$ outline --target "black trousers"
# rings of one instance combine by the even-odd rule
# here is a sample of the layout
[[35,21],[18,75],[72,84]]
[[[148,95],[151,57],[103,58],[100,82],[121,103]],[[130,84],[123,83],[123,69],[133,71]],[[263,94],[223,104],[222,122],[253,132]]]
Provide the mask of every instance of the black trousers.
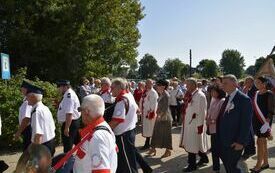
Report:
[[[196,162],[196,154],[194,153],[188,153],[188,165],[189,163],[188,167],[195,168],[197,167]],[[198,154],[200,157],[200,159],[204,161],[208,161],[208,157],[207,157],[206,153],[199,152]]]
[[176,106],[170,105],[170,110],[172,115],[173,121],[174,122],[175,122],[179,123],[180,121],[180,113],[181,115],[180,111],[180,107],[178,106]]
[[54,156],[55,150],[55,138],[53,138],[53,139],[47,142],[41,144],[45,146],[46,146],[49,150],[52,156]]
[[217,134],[211,134],[211,149],[213,164],[213,171],[217,171],[220,170],[220,166],[219,151],[219,147],[217,139]]
[[31,138],[32,134],[31,125],[28,125],[24,130],[22,133],[23,139],[23,152],[26,150],[31,143]]
[[241,154],[243,150],[236,151],[236,150],[230,147],[221,146],[221,151],[220,155],[222,160],[227,173],[241,173],[241,171],[237,166],[239,160],[241,156]]
[[137,150],[135,147],[135,129],[123,133],[124,134],[120,135],[116,136],[116,142],[119,150],[118,153],[118,166],[116,172],[117,173],[136,173],[138,172],[137,165]]
[[63,146],[64,153],[66,153],[72,149],[73,145],[73,144],[77,144],[80,140],[79,139],[79,132],[78,132],[80,125],[80,119],[76,119],[78,120],[72,120],[71,124],[69,128],[69,136],[65,136],[64,133],[65,125],[65,121],[62,125],[61,130],[61,134]]
[[251,127],[249,136],[249,140],[247,145],[244,150],[244,155],[246,155],[255,154],[256,152],[255,141],[253,127]]
[[141,155],[136,149],[136,160],[140,167],[143,171],[145,173],[149,172],[150,169],[151,171],[151,168]]

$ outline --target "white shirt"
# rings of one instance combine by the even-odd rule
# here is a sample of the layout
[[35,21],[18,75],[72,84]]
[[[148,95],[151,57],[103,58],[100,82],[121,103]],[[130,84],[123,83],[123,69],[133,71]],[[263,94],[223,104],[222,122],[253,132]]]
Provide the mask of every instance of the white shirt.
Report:
[[19,120],[19,125],[21,125],[23,119],[26,118],[31,118],[31,114],[32,106],[30,105],[28,105],[28,100],[27,102],[26,98],[24,98],[23,102],[20,107],[19,110],[19,118],[18,116]]
[[177,98],[184,96],[183,95],[182,91],[178,88],[177,89],[173,89],[170,93],[169,101],[169,105],[176,106],[177,106]]
[[128,101],[125,99],[123,100],[118,102],[115,107],[112,119],[113,120],[120,122],[113,130],[115,135],[120,135],[130,130],[133,130],[136,126],[137,118],[137,114],[136,114],[138,107],[138,106],[135,101],[133,95],[130,93],[128,93],[124,95],[127,99],[128,98],[129,103],[129,107],[127,115],[126,114],[125,101]]
[[77,154],[75,160],[73,173],[104,173],[106,172],[115,173],[117,168],[117,156],[116,145],[115,136],[110,127],[106,122],[103,122],[98,125],[100,126],[104,126],[108,128],[110,132],[109,132],[105,130],[96,130],[93,135],[93,137],[89,140],[85,141],[81,147],[80,148],[81,152],[83,152],[82,158],[80,158],[81,156]]
[[81,114],[82,113],[78,112],[78,108],[80,107],[80,103],[78,98],[75,92],[70,88],[64,93],[63,98],[60,104],[59,103],[59,108],[57,114],[58,122],[62,123],[66,121],[66,114],[72,114],[72,119],[75,120],[80,118]]
[[235,96],[238,91],[237,87],[235,91],[234,91],[230,94],[228,102],[226,107],[225,112],[228,111],[228,110],[233,108],[234,106],[234,104],[232,102]]
[[31,118],[32,136],[31,141],[34,142],[34,138],[36,134],[38,134],[42,135],[42,144],[51,140],[55,137],[55,124],[53,119],[52,114],[47,106],[45,106],[42,102],[38,102],[37,104],[33,106]]
[[101,97],[104,101],[104,103],[114,103],[115,99],[114,96],[113,98],[110,92],[106,92],[102,94],[100,94]]

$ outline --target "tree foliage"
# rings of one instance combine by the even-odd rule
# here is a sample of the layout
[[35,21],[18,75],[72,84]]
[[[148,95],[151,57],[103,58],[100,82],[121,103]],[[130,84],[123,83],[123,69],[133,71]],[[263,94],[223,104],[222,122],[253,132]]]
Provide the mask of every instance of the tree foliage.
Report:
[[246,70],[245,73],[246,74],[251,76],[255,76],[256,74],[256,69],[254,65],[249,66]]
[[[23,101],[23,97],[20,92],[20,88],[22,81],[26,76],[26,68],[22,68],[24,69],[19,69],[17,74],[13,75],[11,79],[5,82],[4,80],[0,80],[0,98],[1,102],[0,107],[0,114],[2,121],[2,134],[0,137],[0,147],[1,149],[9,147],[9,149],[21,146],[22,141],[18,142],[13,140],[13,135],[17,132],[19,122],[18,121],[19,107]],[[58,99],[58,100],[62,97],[58,94],[56,85],[51,83],[42,81],[37,78],[32,82],[36,85],[44,89],[43,102],[45,105],[49,107],[55,120],[56,124],[56,141],[59,145],[61,140],[60,131],[60,125],[57,121],[57,113],[56,115],[57,110],[53,106],[53,100]]]
[[196,67],[199,74],[201,74],[202,77],[207,78],[215,77],[217,76],[219,71],[219,67],[218,66],[214,60],[206,59],[204,59],[200,61],[198,66]]
[[233,74],[238,78],[240,78],[242,75],[244,71],[244,65],[245,67],[244,60],[244,59],[240,52],[236,50],[232,50],[228,49],[222,53],[222,57],[220,61],[220,67],[223,73],[226,74]]
[[0,32],[1,36],[0,43],[0,51],[10,54],[13,70],[26,66],[28,67],[28,76],[31,77],[37,76],[44,80],[54,81],[60,78],[65,78],[73,80],[77,80],[80,76],[88,74],[98,76],[108,74],[119,65],[123,63],[131,64],[137,55],[138,40],[140,35],[137,25],[139,21],[143,18],[142,12],[143,8],[139,0],[54,0],[30,0],[26,1],[10,0],[1,1],[0,12]]
[[174,59],[168,59],[166,60],[164,65],[163,68],[166,73],[167,73],[167,77],[171,78],[174,77],[180,78],[187,75],[188,65],[184,64],[180,59],[176,58]]
[[138,69],[139,74],[142,79],[152,78],[156,77],[157,73],[159,72],[160,68],[157,63],[157,61],[153,56],[149,54],[145,54],[143,58],[139,61],[139,71]]

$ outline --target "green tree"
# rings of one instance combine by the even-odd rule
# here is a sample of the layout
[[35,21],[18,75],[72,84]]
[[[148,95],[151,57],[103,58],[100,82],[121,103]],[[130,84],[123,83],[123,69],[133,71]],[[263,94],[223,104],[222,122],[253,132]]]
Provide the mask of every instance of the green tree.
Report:
[[263,57],[259,57],[261,58],[256,59],[254,67],[255,67],[255,72],[257,72],[265,61],[265,58]]
[[151,55],[147,53],[148,54],[145,54],[143,58],[139,61],[139,71],[138,69],[139,74],[142,79],[153,78],[156,76],[160,69],[160,68],[157,63],[157,60]]
[[[263,57],[259,57],[261,58],[256,59],[255,63],[254,67],[255,65],[255,72],[259,72],[258,71],[262,65],[263,65],[266,60],[267,59]],[[275,54],[273,54],[266,57],[268,58],[272,58],[273,60],[274,66],[275,64]]]
[[0,51],[9,53],[12,60],[12,70],[27,66],[28,70],[27,75],[30,77],[38,76],[40,79],[54,81],[60,78],[67,78],[75,81],[85,74],[93,74],[97,76],[101,76],[111,73],[115,66],[123,62],[130,64],[137,56],[138,39],[140,38],[140,34],[136,24],[143,18],[143,8],[139,0],[68,0],[30,0],[26,1],[10,0],[1,1],[0,12]]
[[200,73],[202,77],[207,78],[216,77],[218,74],[219,68],[215,61],[213,60],[208,59],[204,59],[200,61],[198,66],[196,67],[198,72],[199,73]]
[[164,65],[163,68],[169,78],[175,77],[180,78],[183,76],[186,76],[187,70],[187,65],[183,63],[180,59],[176,58],[174,59],[168,59],[166,60]]
[[245,73],[246,74],[251,76],[255,76],[256,72],[256,69],[254,65],[249,66],[246,70]]
[[220,67],[224,75],[225,74],[233,74],[238,78],[239,78],[243,75],[245,63],[244,64],[244,59],[240,52],[236,50],[232,50],[228,49],[222,53],[222,57],[220,61]]

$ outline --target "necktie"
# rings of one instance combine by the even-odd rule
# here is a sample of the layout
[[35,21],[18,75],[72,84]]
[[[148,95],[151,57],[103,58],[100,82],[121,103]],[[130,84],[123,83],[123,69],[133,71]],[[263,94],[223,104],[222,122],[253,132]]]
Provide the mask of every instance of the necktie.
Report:
[[229,100],[229,96],[227,96],[222,106],[221,107],[219,114],[219,117],[223,116],[227,105]]

